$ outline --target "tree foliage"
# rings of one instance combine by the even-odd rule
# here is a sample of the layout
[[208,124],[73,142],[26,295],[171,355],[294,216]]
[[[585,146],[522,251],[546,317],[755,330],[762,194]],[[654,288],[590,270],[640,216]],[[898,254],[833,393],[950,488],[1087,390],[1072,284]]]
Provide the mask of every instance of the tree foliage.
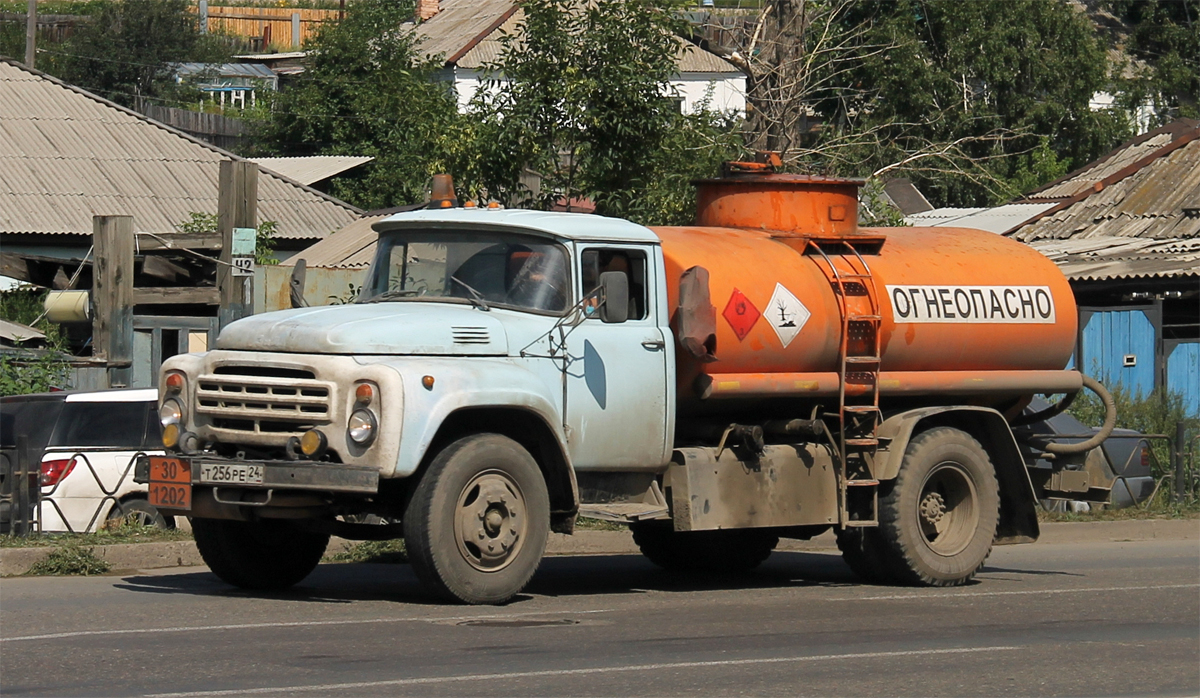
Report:
[[[1016,0],[966,3],[955,0],[776,0],[768,4],[775,14],[793,13],[789,23],[764,11],[759,56],[782,56],[755,71],[756,57],[748,60],[752,70],[751,98],[755,108],[751,138],[761,143],[765,129],[786,126],[788,134],[765,131],[767,140],[790,149],[790,159],[798,168],[858,176],[905,171],[933,201],[945,205],[982,205],[1010,198],[1038,177],[1062,172],[1090,161],[1128,135],[1128,121],[1122,114],[1088,109],[1092,94],[1109,86],[1107,56],[1088,17],[1060,0]],[[772,40],[801,48],[788,52],[769,48]],[[773,119],[763,119],[761,111],[779,112]]]
[[62,45],[45,49],[52,61],[46,68],[66,81],[127,106],[136,106],[139,99],[174,101],[180,97],[180,89],[172,79],[176,62],[227,62],[232,54],[231,46],[219,36],[200,33],[197,15],[189,10],[190,0],[105,0],[92,4],[90,18],[79,24],[72,36]]
[[1123,102],[1130,108],[1149,102],[1154,106],[1158,123],[1165,123],[1177,117],[1200,118],[1200,0],[1108,0],[1108,6],[1115,15],[1132,28],[1126,47],[1133,57],[1145,64],[1144,69],[1133,71],[1134,75],[1123,83]]
[[[504,38],[503,56],[491,69],[493,80],[488,89],[479,92],[473,104],[473,116],[479,119],[477,182],[489,192],[515,204],[544,209],[589,197],[600,214],[631,217],[647,223],[676,220],[690,199],[684,190],[690,177],[716,174],[716,164],[737,149],[731,128],[713,113],[680,114],[670,81],[677,71],[676,56],[681,49],[679,12],[685,5],[678,0],[598,0],[586,3],[569,0],[529,0],[521,5],[524,17],[518,32]],[[526,170],[535,174],[536,188],[522,182]]]
[[401,26],[414,15],[412,1],[359,0],[349,7],[344,20],[323,26],[310,48],[309,65],[297,84],[279,94],[266,121],[258,129],[262,154],[289,156],[318,155],[364,155],[376,158],[356,175],[337,179],[330,193],[367,210],[424,201],[430,175],[448,169],[450,160],[462,147],[457,105],[446,84],[433,79],[440,63],[425,59],[415,43],[415,35]]

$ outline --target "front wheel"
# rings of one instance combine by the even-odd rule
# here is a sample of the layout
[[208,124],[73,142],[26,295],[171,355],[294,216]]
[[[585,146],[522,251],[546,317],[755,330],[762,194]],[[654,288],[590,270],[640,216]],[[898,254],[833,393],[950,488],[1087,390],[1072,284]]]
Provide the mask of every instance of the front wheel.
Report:
[[544,552],[549,532],[550,507],[547,486],[536,461],[523,447],[508,437],[496,434],[478,434],[456,440],[437,455],[419,481],[403,520],[406,547],[416,575],[428,589],[443,598],[471,604],[498,604],[506,602],[522,590],[535,573]]
[[902,583],[930,586],[951,586],[964,584],[972,578],[983,565],[991,549],[999,519],[999,492],[994,468],[985,450],[972,436],[959,429],[940,427],[922,433],[909,443],[895,484],[880,500],[880,529],[885,547],[880,562],[886,572]]

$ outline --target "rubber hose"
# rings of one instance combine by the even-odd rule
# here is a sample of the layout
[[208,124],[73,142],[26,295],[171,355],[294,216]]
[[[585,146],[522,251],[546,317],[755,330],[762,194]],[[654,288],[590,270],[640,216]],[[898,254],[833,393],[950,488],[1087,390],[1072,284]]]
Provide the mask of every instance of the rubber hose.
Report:
[[1096,380],[1085,375],[1083,379],[1083,386],[1089,389],[1098,395],[1105,405],[1106,413],[1104,424],[1094,436],[1083,442],[1072,444],[1048,443],[1042,447],[1047,452],[1061,455],[1076,454],[1086,452],[1100,445],[1112,432],[1115,426],[1116,418],[1116,409],[1115,402],[1111,394]]
[[1076,391],[1066,395],[1063,399],[1054,405],[1033,414],[1021,416],[1011,422],[1009,426],[1016,427],[1024,426],[1044,421],[1060,414],[1070,407],[1080,392]]

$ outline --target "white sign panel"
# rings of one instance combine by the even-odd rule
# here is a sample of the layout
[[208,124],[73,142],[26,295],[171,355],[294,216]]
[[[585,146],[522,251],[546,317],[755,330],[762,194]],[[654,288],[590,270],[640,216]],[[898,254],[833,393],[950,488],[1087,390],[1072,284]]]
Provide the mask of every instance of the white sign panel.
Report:
[[1048,286],[976,286],[936,285],[886,285],[887,293],[892,305],[894,323],[952,323],[971,324],[1004,323],[1052,324],[1056,322],[1054,299]]
[[785,348],[789,345],[802,329],[811,315],[810,311],[788,290],[782,285],[777,283],[773,294],[762,314],[764,320],[769,323]]
[[254,258],[246,256],[236,256],[232,258],[232,276],[239,277],[246,277],[253,276],[255,267]]

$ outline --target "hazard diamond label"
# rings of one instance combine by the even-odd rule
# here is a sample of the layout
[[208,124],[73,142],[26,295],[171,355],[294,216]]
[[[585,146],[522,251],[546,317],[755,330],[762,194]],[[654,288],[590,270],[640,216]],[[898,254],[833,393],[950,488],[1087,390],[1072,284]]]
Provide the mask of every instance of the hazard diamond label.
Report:
[[781,284],[777,283],[764,315],[785,348],[788,346],[800,332],[812,314],[794,295]]
[[739,290],[735,288],[722,314],[734,331],[739,341],[743,340],[761,316],[760,312],[748,298]]

